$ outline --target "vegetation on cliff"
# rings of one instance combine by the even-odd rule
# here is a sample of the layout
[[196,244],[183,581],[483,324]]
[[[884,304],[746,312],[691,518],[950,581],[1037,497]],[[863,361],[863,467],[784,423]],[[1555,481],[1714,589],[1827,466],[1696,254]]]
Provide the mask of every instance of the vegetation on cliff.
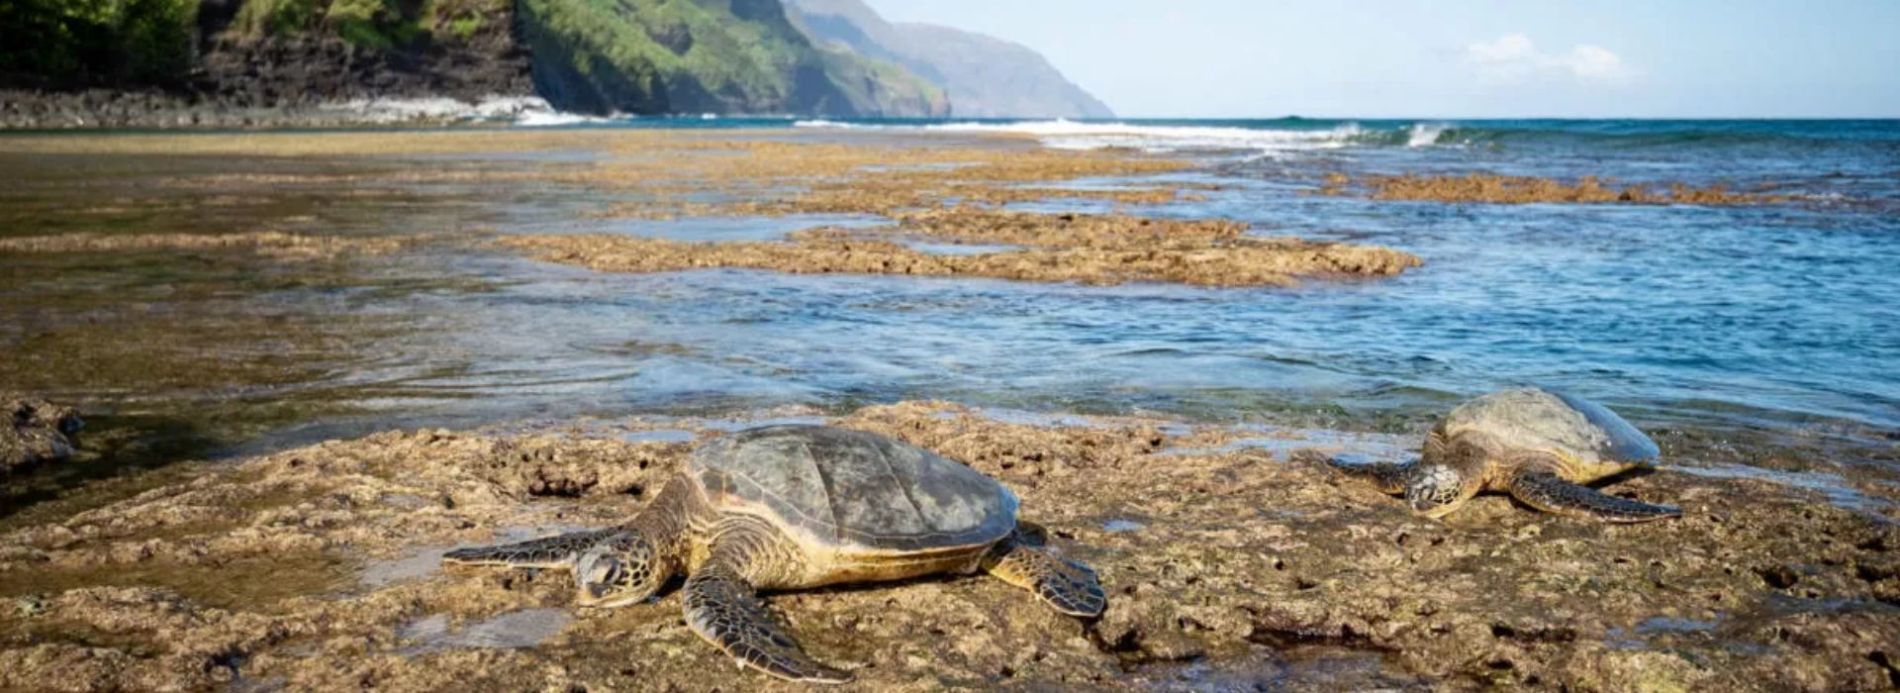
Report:
[[183,78],[192,60],[192,40],[199,4],[198,0],[9,0],[0,3],[0,83],[39,87],[98,86],[133,82],[167,84]]
[[520,0],[522,34],[535,53],[535,83],[539,92],[561,107],[584,111],[793,113],[851,115],[944,115],[949,111],[942,92],[896,65],[817,48],[791,25],[777,0]]
[[789,22],[779,0],[9,0],[0,5],[0,88],[64,90],[158,88],[215,97],[234,106],[263,108],[367,97],[472,96],[525,93],[531,70],[533,89],[560,109],[602,113],[772,113],[859,116],[928,116],[949,114],[944,92],[896,64],[814,45]]
[[429,39],[469,38],[486,23],[498,18],[505,21],[511,15],[511,0],[314,0],[243,0],[229,29],[229,36],[243,41],[302,35],[333,35],[358,46],[376,49],[389,49]]

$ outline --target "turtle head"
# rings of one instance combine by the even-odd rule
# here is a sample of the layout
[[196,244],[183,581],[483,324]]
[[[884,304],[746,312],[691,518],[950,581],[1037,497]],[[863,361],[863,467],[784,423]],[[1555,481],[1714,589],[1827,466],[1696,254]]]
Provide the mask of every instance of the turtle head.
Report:
[[1447,438],[1437,431],[1428,440],[1424,457],[1413,466],[1407,477],[1404,492],[1406,500],[1415,513],[1430,518],[1440,518],[1459,508],[1483,489],[1489,456],[1488,451],[1480,441],[1464,435]]
[[1452,465],[1421,462],[1414,468],[1405,488],[1405,499],[1416,514],[1431,518],[1440,518],[1457,509],[1482,489],[1482,476]]
[[640,602],[652,597],[671,576],[669,564],[654,544],[641,532],[629,529],[611,536],[585,551],[575,560],[574,574],[578,590],[578,603],[583,606],[610,608]]

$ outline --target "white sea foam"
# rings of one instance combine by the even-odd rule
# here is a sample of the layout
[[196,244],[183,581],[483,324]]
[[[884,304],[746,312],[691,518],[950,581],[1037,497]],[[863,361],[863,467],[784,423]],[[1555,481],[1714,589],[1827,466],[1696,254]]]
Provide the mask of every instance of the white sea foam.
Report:
[[1443,123],[1415,123],[1410,128],[1407,142],[1407,146],[1416,148],[1430,146],[1437,144],[1439,139],[1449,126]]
[[523,127],[553,127],[592,123],[606,123],[630,118],[624,115],[594,116],[558,111],[542,98],[531,96],[488,96],[473,102],[444,97],[405,99],[360,99],[323,105],[322,110],[348,113],[353,120],[369,123],[399,124],[404,123],[463,123],[482,122],[507,123]]
[[613,117],[590,116],[566,112],[550,110],[526,112],[514,118],[514,125],[522,127],[554,127],[570,125],[593,123],[603,123],[613,121]]
[[819,118],[821,119],[803,119],[794,121],[793,127],[800,128],[856,129],[876,126],[840,122]]
[[501,96],[497,95],[470,102],[444,97],[404,99],[359,99],[320,106],[324,110],[346,112],[365,122],[380,123],[396,123],[422,121],[518,121],[525,117],[558,113],[542,98],[530,96]]
[[1261,129],[1236,127],[1149,125],[1087,122],[1064,120],[993,123],[966,122],[915,126],[891,126],[845,123],[820,119],[797,121],[794,127],[858,129],[864,128],[913,129],[921,131],[1014,134],[1034,136],[1046,146],[1062,149],[1128,148],[1152,152],[1199,151],[1247,151],[1267,153],[1336,148],[1346,146],[1363,137],[1365,132],[1357,123],[1346,123],[1326,129]]

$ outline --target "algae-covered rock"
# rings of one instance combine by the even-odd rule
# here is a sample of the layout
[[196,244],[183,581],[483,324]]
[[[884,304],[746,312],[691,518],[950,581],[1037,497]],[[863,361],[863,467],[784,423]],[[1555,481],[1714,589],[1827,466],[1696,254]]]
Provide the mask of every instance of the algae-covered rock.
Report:
[[[1819,493],[1758,480],[1705,478],[1667,469],[1618,486],[1681,501],[1682,520],[1624,527],[1516,511],[1503,496],[1481,496],[1444,522],[1419,519],[1373,490],[1333,479],[1318,461],[1288,460],[1236,443],[1260,433],[1141,419],[999,420],[957,405],[916,402],[866,408],[832,422],[925,446],[998,479],[1022,496],[1024,520],[1100,571],[1110,605],[1090,623],[1024,605],[1018,590],[983,577],[926,579],[869,589],[798,591],[768,597],[812,655],[854,664],[855,690],[1288,688],[1298,690],[1459,688],[1493,684],[1609,691],[1750,689],[1867,690],[1893,686],[1900,639],[1900,528],[1865,510],[1830,506]],[[246,682],[299,689],[794,690],[740,671],[685,626],[677,593],[613,610],[572,609],[573,578],[556,571],[471,571],[436,567],[446,550],[613,523],[632,516],[683,463],[691,442],[627,442],[639,422],[620,429],[498,435],[421,431],[330,442],[255,458],[90,511],[0,533],[0,598],[32,608],[0,608],[0,689],[201,688]],[[1392,445],[1328,433],[1314,444],[1328,454]],[[689,420],[666,423],[708,438],[719,431]],[[1305,434],[1281,431],[1291,447]]]
[[14,393],[0,393],[0,476],[18,469],[42,463],[66,461],[75,451],[76,437],[83,424],[75,409]]

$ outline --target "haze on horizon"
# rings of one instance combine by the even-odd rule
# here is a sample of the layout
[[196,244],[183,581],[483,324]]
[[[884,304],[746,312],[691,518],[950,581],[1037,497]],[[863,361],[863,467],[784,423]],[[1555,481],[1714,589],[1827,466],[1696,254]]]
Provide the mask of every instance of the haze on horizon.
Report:
[[1127,0],[866,0],[890,21],[938,23],[1017,41],[1040,52],[1073,81],[1103,100],[1122,117],[1483,117],[1900,118],[1900,3],[1883,0],[1616,2],[1553,2],[1378,0],[1345,3],[1182,0],[1165,4]]

